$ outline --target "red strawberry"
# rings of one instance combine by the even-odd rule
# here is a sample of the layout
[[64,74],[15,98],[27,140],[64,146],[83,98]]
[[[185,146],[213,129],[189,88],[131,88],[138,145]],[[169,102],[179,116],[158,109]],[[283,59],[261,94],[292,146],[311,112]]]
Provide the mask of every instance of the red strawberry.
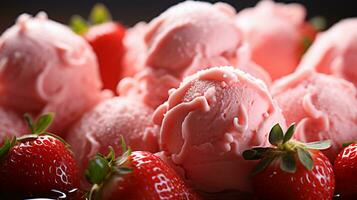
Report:
[[125,32],[125,28],[121,24],[113,22],[109,22],[91,27],[87,33],[85,33],[84,37],[90,44],[95,52],[97,56],[100,68],[101,77],[105,88],[110,89],[115,92],[118,82],[122,76],[121,64],[121,60],[124,53],[124,48],[122,42]]
[[132,152],[123,150],[124,154],[116,159],[112,148],[107,157],[99,154],[92,160],[90,161],[86,172],[86,176],[89,181],[94,184],[89,195],[89,199],[112,200],[120,199],[123,200],[129,200],[133,199],[137,200],[174,199],[181,200],[188,199],[199,199],[187,186],[174,170],[171,168],[158,157],[148,152],[138,151]]
[[311,18],[309,21],[301,25],[300,30],[302,37],[302,50],[304,54],[311,45],[315,39],[316,35],[321,31],[323,31],[326,27],[326,21],[323,17],[318,16]]
[[334,167],[336,182],[336,193],[340,195],[343,199],[354,199],[351,197],[356,197],[357,195],[357,144],[353,143],[343,149],[339,154],[334,162]]
[[105,6],[101,4],[96,4],[92,10],[90,16],[90,24],[94,24],[89,28],[87,23],[82,18],[78,16],[74,16],[72,19],[71,24],[72,29],[76,32],[83,35],[83,36],[89,43],[92,47],[97,57],[100,69],[101,78],[106,89],[110,89],[115,92],[118,81],[123,77],[121,66],[121,62],[124,52],[123,42],[122,41],[125,34],[125,30],[124,26],[117,22],[112,22],[111,17],[109,12]]
[[[37,122],[33,123],[31,119],[27,117],[27,121],[30,126],[32,134],[23,136],[18,138],[14,137],[11,141],[7,139],[4,144],[0,149],[0,198],[7,198],[12,199],[34,197],[54,197],[63,196],[62,192],[70,195],[76,196],[74,193],[78,194],[79,180],[77,167],[75,161],[71,152],[63,141],[56,136],[49,133],[44,132],[54,118],[52,113],[41,116]],[[66,198],[71,200],[71,197]]]
[[269,142],[275,147],[259,147],[248,150],[243,153],[244,158],[248,160],[261,160],[253,172],[252,182],[253,190],[259,199],[275,199],[298,200],[325,200],[332,199],[335,186],[332,166],[327,157],[318,150],[330,147],[330,141],[314,142],[305,144],[291,139],[293,135],[295,127],[294,125],[290,126],[285,135],[278,124],[272,128],[269,137]]

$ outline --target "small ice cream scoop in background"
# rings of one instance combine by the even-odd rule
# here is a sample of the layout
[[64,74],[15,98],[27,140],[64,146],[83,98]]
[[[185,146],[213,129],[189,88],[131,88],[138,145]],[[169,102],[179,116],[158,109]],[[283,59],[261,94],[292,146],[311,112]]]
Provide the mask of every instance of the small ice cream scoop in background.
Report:
[[49,130],[61,133],[85,112],[109,94],[101,91],[102,85],[99,74],[99,70],[96,57],[89,44],[80,37],[71,31],[68,27],[48,19],[45,13],[41,12],[35,17],[25,14],[19,16],[15,25],[6,30],[0,37],[0,105],[13,110],[20,114],[29,113],[35,117],[39,116],[43,113],[52,112],[56,112],[56,119]]
[[272,95],[278,103],[285,117],[288,124],[296,122],[296,138],[301,141],[306,142],[311,142],[323,140],[332,140],[332,146],[328,149],[323,151],[332,162],[341,149],[343,143],[349,142],[357,140],[357,92],[355,87],[349,82],[333,76],[316,72],[313,70],[303,70],[285,77],[275,82],[271,89]]
[[352,18],[348,19],[345,19],[339,22],[326,31],[321,33],[317,36],[316,40],[309,49],[304,56],[298,68],[298,70],[312,69],[318,72],[328,74],[345,79],[353,83],[357,86],[357,18]]
[[[235,19],[236,11],[230,5],[223,3],[217,3],[213,4],[205,2],[189,1],[185,1],[170,8],[148,23],[140,23],[128,30],[126,37],[124,39],[124,45],[126,48],[126,53],[123,59],[123,63],[126,69],[131,69],[131,73],[139,73],[133,78],[129,78],[123,81],[124,86],[119,82],[119,94],[122,93],[120,88],[128,88],[126,83],[130,82],[132,90],[141,91],[138,96],[143,99],[160,97],[151,106],[155,108],[162,103],[168,98],[168,89],[171,87],[178,87],[180,82],[183,78],[200,70],[216,66],[222,66],[231,65],[241,69],[263,80],[268,84],[270,83],[270,77],[261,67],[251,62],[250,58],[249,49],[242,42],[242,37],[240,31],[235,25]],[[149,81],[149,79],[143,79],[142,77],[155,77],[159,74],[166,77],[165,81],[159,82]],[[167,88],[162,90],[153,90],[153,88]],[[124,93],[134,94],[125,89]],[[150,94],[150,96],[145,96],[145,94]]]
[[238,13],[235,21],[237,26],[242,33],[243,40],[251,47],[251,57],[253,61],[264,68],[269,74],[273,80],[280,78],[293,72],[297,66],[306,47],[306,42],[311,43],[315,36],[318,30],[308,22],[305,21],[306,10],[302,5],[294,3],[288,4],[278,3],[268,0],[262,0],[254,8],[246,8]]

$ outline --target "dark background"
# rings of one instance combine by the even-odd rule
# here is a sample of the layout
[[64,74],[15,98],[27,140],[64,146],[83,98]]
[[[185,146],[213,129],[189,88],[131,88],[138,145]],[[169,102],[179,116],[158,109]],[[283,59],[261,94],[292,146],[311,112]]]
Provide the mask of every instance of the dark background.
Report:
[[[112,14],[114,19],[123,22],[125,25],[130,26],[141,20],[147,21],[158,15],[169,7],[182,1],[178,0],[110,0],[106,1],[86,0],[77,1],[75,0],[23,0],[0,0],[0,33],[13,24],[19,14],[24,13],[36,14],[37,12],[42,10],[47,12],[50,18],[63,23],[68,23],[69,18],[74,14],[79,14],[85,17],[87,17],[92,6],[97,2],[101,2],[108,6]],[[297,2],[303,4],[307,9],[309,18],[316,15],[323,15],[327,20],[329,26],[343,18],[344,18],[357,16],[357,8],[355,0],[325,0],[283,1],[279,0],[279,2]],[[238,10],[253,6],[259,1],[255,0],[222,0],[234,6]],[[218,2],[216,1],[208,1],[211,2]]]

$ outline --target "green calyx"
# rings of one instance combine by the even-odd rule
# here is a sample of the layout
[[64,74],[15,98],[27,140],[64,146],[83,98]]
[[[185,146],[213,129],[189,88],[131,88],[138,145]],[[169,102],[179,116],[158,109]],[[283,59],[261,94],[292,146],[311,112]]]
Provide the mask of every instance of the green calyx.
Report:
[[96,199],[96,193],[100,190],[107,179],[114,175],[122,176],[132,172],[132,169],[129,167],[124,165],[131,153],[131,149],[126,146],[124,138],[121,135],[121,142],[122,150],[123,154],[121,156],[115,157],[115,152],[113,148],[109,146],[109,152],[106,156],[99,153],[92,159],[88,163],[87,170],[86,168],[85,175],[87,181],[93,185],[91,189],[87,195],[89,200]]
[[110,12],[104,4],[97,3],[99,4],[95,4],[91,11],[89,16],[89,20],[87,20],[82,17],[78,15],[75,15],[71,17],[69,24],[70,28],[76,33],[80,35],[81,35],[87,32],[91,25],[95,25],[102,24],[113,20],[112,19]]
[[112,16],[111,16],[110,12],[104,4],[97,3],[92,9],[90,13],[89,18],[90,23],[95,25],[104,23],[112,20]]
[[54,118],[54,113],[50,112],[41,116],[35,121],[34,122],[32,118],[29,114],[25,113],[24,118],[28,126],[31,133],[31,134],[24,135],[20,137],[15,137],[15,136],[10,139],[8,138],[5,139],[4,143],[0,148],[0,160],[9,152],[11,148],[15,146],[18,142],[21,142],[29,140],[36,139],[41,135],[48,135],[53,137],[64,143],[67,148],[69,149],[69,145],[65,140],[58,136],[54,134],[45,131],[47,130],[47,129],[51,124]]
[[344,147],[346,147],[352,144],[357,144],[357,141],[349,141],[351,142],[346,142],[341,145]]
[[327,22],[326,18],[325,18],[322,16],[316,16],[312,17],[309,21],[309,22],[316,30],[321,31],[325,30],[327,26]]
[[6,138],[3,145],[0,148],[0,162],[2,159],[9,151],[16,143],[16,137],[11,138],[13,139]]
[[269,134],[269,142],[274,146],[270,147],[257,147],[244,151],[243,154],[244,159],[249,160],[261,160],[253,170],[253,175],[254,175],[263,171],[273,162],[278,161],[281,170],[290,173],[295,173],[297,168],[297,159],[307,170],[312,170],[313,166],[313,160],[311,155],[309,151],[311,149],[321,150],[329,148],[331,145],[331,141],[327,140],[323,141],[304,143],[298,141],[292,140],[295,130],[295,124],[292,124],[285,133],[285,135],[283,131],[279,124],[276,124],[271,130]]
[[302,51],[302,55],[304,55],[312,44],[313,42],[313,41],[310,37],[304,36],[302,38],[302,45],[303,49]]
[[39,117],[37,121],[35,123],[32,118],[29,114],[26,114],[25,113],[24,118],[32,134],[37,135],[39,135],[45,132],[45,130],[49,127],[52,122],[54,118],[54,113],[50,112]]

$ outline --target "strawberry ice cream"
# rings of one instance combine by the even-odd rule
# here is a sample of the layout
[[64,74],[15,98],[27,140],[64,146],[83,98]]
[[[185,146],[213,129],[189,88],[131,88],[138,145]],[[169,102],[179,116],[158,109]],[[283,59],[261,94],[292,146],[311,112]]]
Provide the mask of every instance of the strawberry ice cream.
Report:
[[[149,105],[154,108],[165,101],[168,96],[168,89],[179,86],[179,82],[186,76],[193,74],[198,71],[204,69],[214,66],[220,66],[231,65],[241,69],[261,79],[268,84],[270,84],[270,76],[259,66],[251,62],[250,57],[249,46],[242,44],[240,32],[234,23],[236,13],[234,8],[224,3],[211,4],[206,2],[186,1],[170,8],[147,24],[142,22],[138,24],[133,28],[128,31],[124,41],[126,48],[126,54],[124,57],[124,64],[128,74],[131,75],[139,71],[139,74],[133,78],[127,78],[124,82],[119,84],[119,93],[124,94],[121,90],[123,83],[126,89],[124,92],[133,94],[138,91],[142,91],[138,94],[143,99],[151,99]],[[159,76],[165,76],[165,81],[157,81],[153,78],[145,78],[145,82],[143,86],[143,77],[155,77]],[[131,82],[131,87],[126,87],[128,82]],[[155,89],[156,93],[152,93],[152,89]],[[146,97],[145,94],[151,94]]]
[[253,8],[247,8],[238,13],[236,20],[236,24],[243,34],[243,40],[247,42],[251,47],[252,51],[252,59],[259,65],[263,67],[269,73],[273,80],[277,79],[294,71],[300,60],[303,50],[303,36],[301,30],[304,25],[305,14],[305,10],[303,6],[298,4],[288,4],[276,3],[264,0],[260,2]]
[[[220,62],[227,65],[227,56],[233,56],[241,41],[240,33],[234,24],[235,9],[227,4],[221,3],[213,4],[201,2],[186,1],[170,8],[149,23],[144,39],[147,45],[147,51],[146,64],[154,68],[163,68],[178,76],[184,72],[194,62]],[[195,64],[201,67],[199,64]]]
[[348,80],[357,85],[357,66],[356,68],[357,60],[357,18],[349,18],[341,21],[335,25],[325,32],[319,34],[316,40],[304,56],[298,69],[300,70],[309,69],[313,69],[319,72],[329,74]]
[[145,34],[147,28],[147,24],[144,22],[139,22],[134,26],[130,28],[127,29],[125,36],[123,39],[123,43],[125,51],[125,54],[124,54],[122,59],[123,73],[124,76],[132,76],[134,75],[142,69],[145,65],[146,47],[147,49],[146,44],[144,40]]
[[51,127],[56,133],[61,133],[65,129],[87,110],[104,98],[105,94],[101,92],[102,82],[101,84],[96,58],[90,46],[79,36],[78,36],[65,26],[48,19],[46,14],[41,12],[34,18],[26,14],[21,15],[14,26],[5,31],[0,38],[0,86],[0,105],[16,110],[21,115],[26,112],[30,113],[36,117],[43,113],[52,112],[56,113],[55,121]]
[[234,8],[224,3],[219,3],[211,4],[206,2],[186,1],[170,8],[154,19],[148,24],[140,23],[128,32],[127,37],[123,40],[127,49],[127,54],[123,60],[127,68],[136,68],[137,71],[147,66],[157,69],[165,69],[172,75],[181,78],[186,75],[192,74],[200,70],[208,67],[235,64],[238,55],[237,51],[242,45],[240,32],[234,23],[236,12]]
[[28,133],[28,130],[25,124],[23,119],[14,112],[4,108],[0,107],[0,145],[3,143],[5,138],[8,137],[10,140],[12,136],[20,136],[23,134]]
[[171,92],[167,102],[158,107],[153,116],[154,122],[161,125],[159,143],[168,161],[180,171],[183,171],[183,175],[195,188],[207,192],[215,192],[227,190],[250,191],[249,175],[255,162],[244,160],[242,156],[243,151],[253,146],[262,146],[267,145],[267,136],[272,126],[279,122],[285,128],[285,121],[280,110],[272,99],[266,86],[262,81],[231,67],[214,67],[197,73],[184,79],[179,88]]
[[332,76],[318,73],[311,70],[304,70],[290,75],[279,80],[274,84],[271,90],[273,96],[277,101],[282,110],[288,124],[295,122],[297,125],[296,135],[297,139],[308,142],[330,139],[332,140],[332,147],[325,152],[332,162],[339,152],[343,143],[357,140],[357,93],[355,87],[350,83],[342,79],[336,78]]
[[117,93],[123,96],[129,96],[135,98],[139,100],[147,105],[152,108],[156,108],[167,100],[169,93],[168,91],[172,88],[175,88],[179,86],[180,81],[181,80],[169,74],[166,70],[162,69],[155,70],[149,67],[144,69],[140,72],[136,74],[133,78],[129,77],[123,79],[118,85],[118,89]]
[[67,141],[72,145],[73,152],[75,153],[78,164],[82,172],[87,165],[88,160],[98,152],[107,153],[109,145],[113,147],[115,151],[119,154],[121,150],[120,140],[122,135],[128,145],[134,150],[138,150],[154,152],[158,152],[158,142],[157,137],[159,128],[151,122],[153,110],[136,100],[131,98],[123,97],[116,97],[102,102],[85,114],[83,116],[71,129],[67,137]]

